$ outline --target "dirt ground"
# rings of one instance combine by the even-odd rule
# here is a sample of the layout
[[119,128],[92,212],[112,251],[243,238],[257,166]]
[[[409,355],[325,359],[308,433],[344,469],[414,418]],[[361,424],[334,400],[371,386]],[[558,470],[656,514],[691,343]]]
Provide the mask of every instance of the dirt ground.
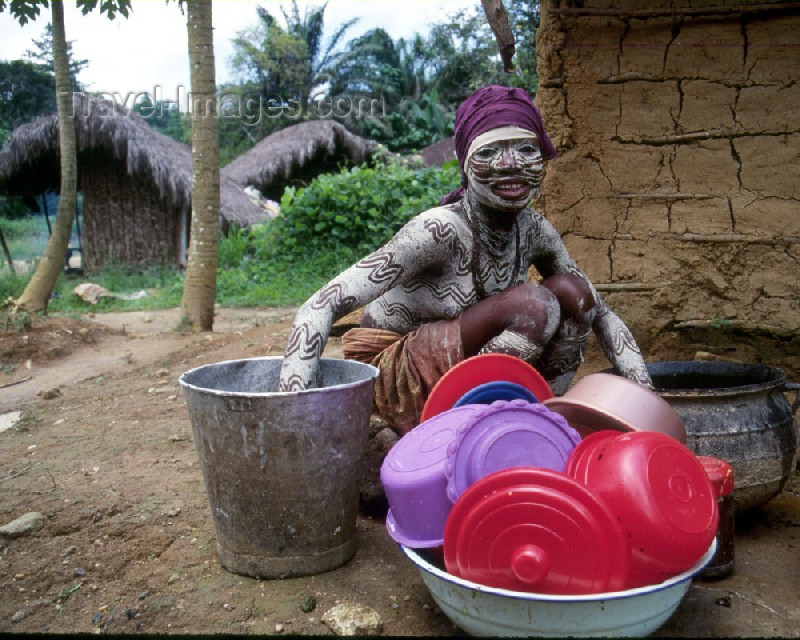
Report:
[[[384,635],[435,636],[461,634],[436,607],[416,570],[386,534],[381,514],[359,515],[357,554],[346,566],[313,577],[263,581],[234,575],[221,568],[215,550],[215,536],[184,399],[176,381],[182,372],[200,365],[233,358],[281,354],[294,309],[220,310],[213,334],[176,333],[177,311],[108,314],[82,318],[50,318],[29,328],[7,327],[0,338],[0,413],[22,411],[22,420],[0,435],[0,526],[32,510],[45,514],[42,530],[15,539],[0,539],[0,632],[39,633],[331,634],[320,618],[339,601],[371,606],[382,618]],[[688,637],[795,637],[800,635],[800,541],[800,482],[793,476],[782,495],[737,522],[735,574],[720,581],[694,583],[678,611],[656,635]],[[800,379],[800,358],[796,344],[757,338],[717,335],[666,335],[650,342],[647,360],[690,359],[699,351],[784,367],[792,381]],[[594,346],[581,369],[582,375],[608,366]],[[338,337],[330,340],[326,355],[341,354]]]

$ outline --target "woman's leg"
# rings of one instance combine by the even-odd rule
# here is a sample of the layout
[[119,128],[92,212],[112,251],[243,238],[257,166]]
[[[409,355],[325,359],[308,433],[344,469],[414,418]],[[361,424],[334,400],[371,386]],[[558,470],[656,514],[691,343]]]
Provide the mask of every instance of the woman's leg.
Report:
[[578,276],[567,274],[557,274],[544,280],[541,284],[557,297],[561,311],[561,321],[557,331],[545,348],[536,368],[549,383],[554,394],[561,395],[566,391],[583,359],[583,352],[589,338],[596,311],[594,298],[587,282]]
[[507,353],[520,358],[533,365],[539,360],[545,347],[559,327],[560,313],[558,298],[547,288],[531,283],[521,283],[489,298],[479,301],[461,315],[461,337],[465,358],[481,353]]
[[558,274],[545,279],[541,284],[523,283],[475,304],[463,313],[461,319],[461,336],[465,357],[483,353],[507,353],[520,358],[537,368],[558,396],[566,390],[583,358],[583,351],[588,341],[595,314],[595,302],[590,287],[583,278],[570,274]]

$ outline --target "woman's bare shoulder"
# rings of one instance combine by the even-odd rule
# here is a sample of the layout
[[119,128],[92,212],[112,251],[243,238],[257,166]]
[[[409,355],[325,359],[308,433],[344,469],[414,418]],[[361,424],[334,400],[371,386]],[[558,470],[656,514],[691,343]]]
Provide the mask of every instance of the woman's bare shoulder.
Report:
[[423,221],[430,220],[453,223],[461,223],[463,219],[458,206],[452,204],[450,205],[444,205],[433,207],[422,212],[415,217]]
[[464,234],[468,231],[468,226],[457,206],[451,205],[432,207],[420,213],[411,220],[406,227],[408,231],[422,240],[420,234],[424,235],[424,240],[437,243],[458,237],[463,239]]

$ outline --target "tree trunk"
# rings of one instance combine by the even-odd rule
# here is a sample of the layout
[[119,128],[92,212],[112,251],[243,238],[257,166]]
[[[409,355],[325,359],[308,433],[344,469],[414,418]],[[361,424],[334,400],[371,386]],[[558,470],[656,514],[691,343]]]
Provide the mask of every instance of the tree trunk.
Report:
[[64,265],[77,202],[77,146],[65,32],[63,3],[59,1],[50,2],[53,30],[53,53],[56,84],[61,166],[60,200],[52,232],[41,260],[21,296],[16,302],[15,309],[31,312],[46,311],[49,299]]
[[16,275],[14,264],[13,265],[13,260],[1,229],[0,230],[0,245],[1,245],[8,264],[11,275]]
[[211,331],[213,326],[219,234],[220,190],[219,149],[212,23],[212,2],[208,0],[186,0],[189,57],[191,73],[192,118],[192,215],[189,249],[181,309],[182,322],[187,322],[197,331]]
[[513,73],[515,68],[512,60],[515,52],[515,40],[509,22],[509,18],[501,0],[480,0],[486,17],[494,34],[504,67],[505,73]]

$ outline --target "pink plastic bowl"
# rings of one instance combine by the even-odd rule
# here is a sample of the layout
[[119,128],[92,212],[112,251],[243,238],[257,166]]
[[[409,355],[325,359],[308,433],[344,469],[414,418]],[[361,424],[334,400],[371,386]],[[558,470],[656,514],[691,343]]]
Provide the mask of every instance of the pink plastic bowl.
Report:
[[607,373],[594,373],[586,376],[574,384],[563,396],[551,398],[544,401],[545,406],[565,417],[568,423],[583,436],[599,430],[609,429],[624,432],[640,431],[661,432],[682,443],[686,443],[686,430],[682,419],[667,401],[646,387],[620,376]]

